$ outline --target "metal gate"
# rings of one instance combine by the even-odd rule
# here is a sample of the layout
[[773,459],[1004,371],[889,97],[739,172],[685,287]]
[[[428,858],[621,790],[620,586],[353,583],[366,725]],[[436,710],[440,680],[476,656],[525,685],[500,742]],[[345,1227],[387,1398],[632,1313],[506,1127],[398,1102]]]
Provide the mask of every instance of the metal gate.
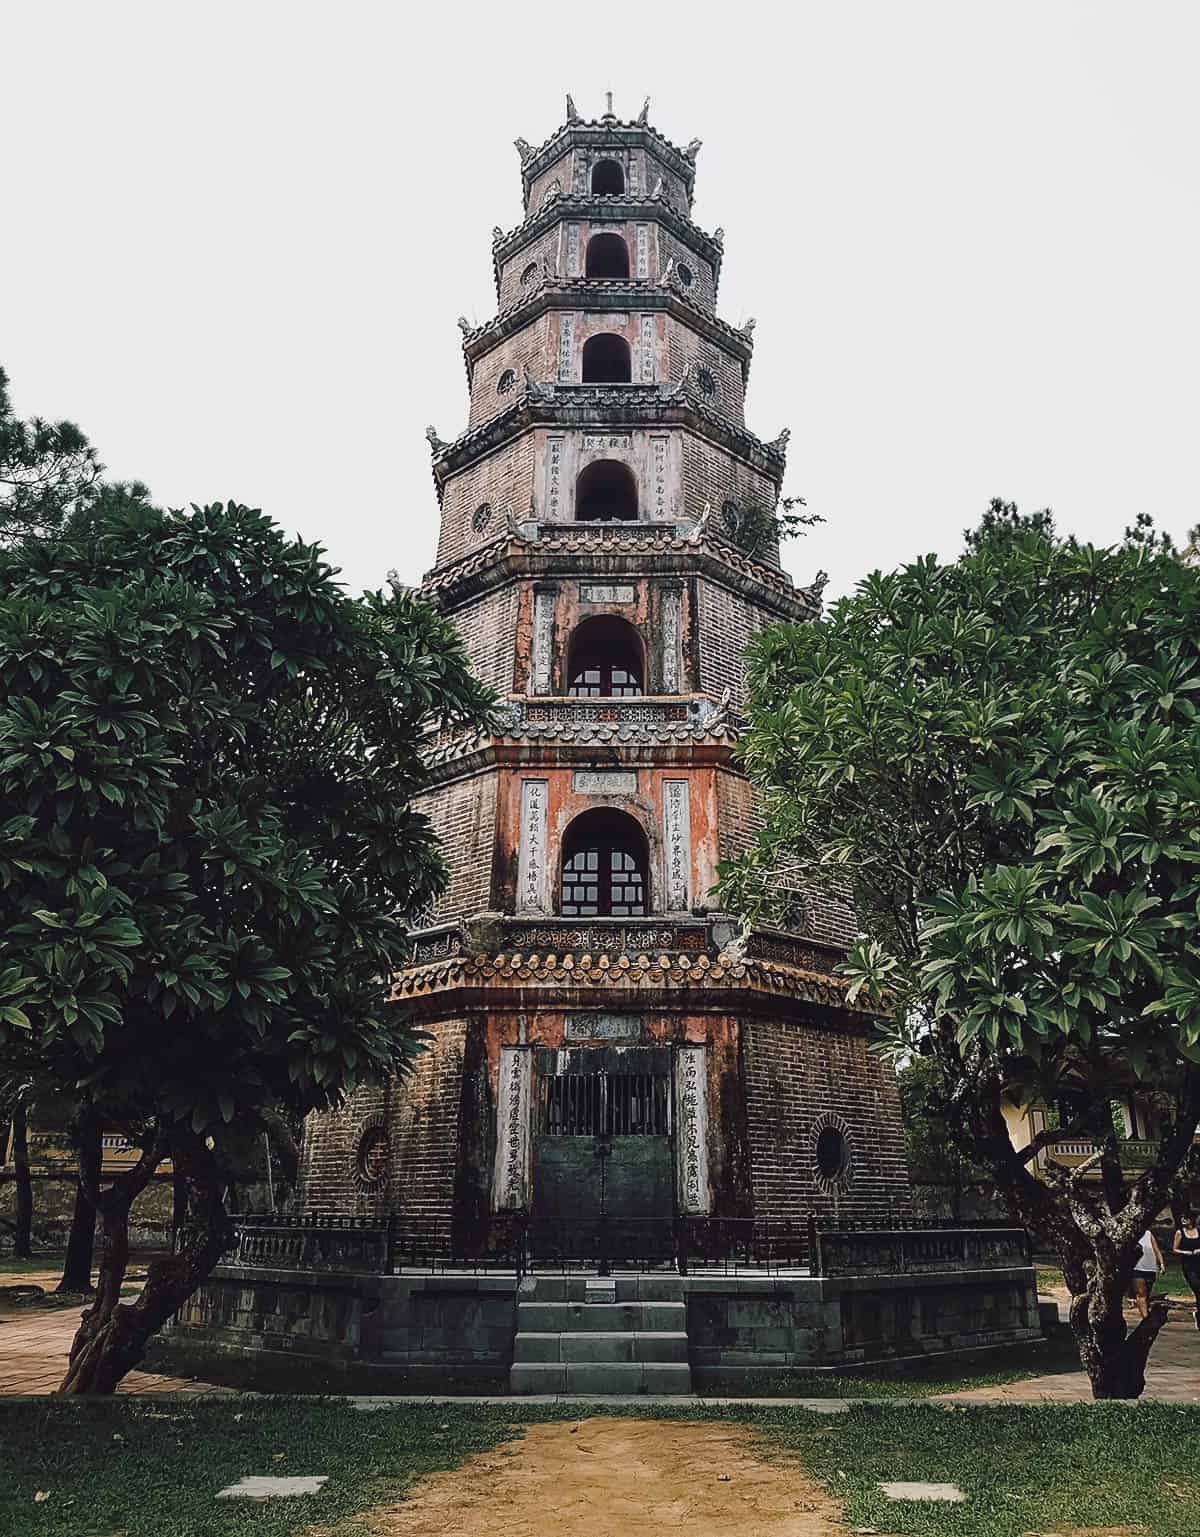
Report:
[[645,1259],[672,1253],[675,1206],[670,1048],[632,1047],[591,1047],[555,1050],[539,1049],[535,1054],[531,1245],[534,1258],[594,1260],[601,1266],[627,1255]]

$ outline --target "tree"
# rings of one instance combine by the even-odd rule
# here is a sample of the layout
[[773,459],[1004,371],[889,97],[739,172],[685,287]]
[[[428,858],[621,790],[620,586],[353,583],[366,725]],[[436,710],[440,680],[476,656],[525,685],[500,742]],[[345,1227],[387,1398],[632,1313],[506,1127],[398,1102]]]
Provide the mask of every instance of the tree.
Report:
[[[336,1103],[360,1080],[406,1071],[422,1040],[392,998],[392,979],[406,957],[405,917],[435,896],[446,876],[431,826],[409,803],[427,781],[419,746],[427,729],[483,723],[491,697],[470,675],[454,629],[404,591],[347,597],[317,547],[288,539],[260,512],[230,503],[165,514],[125,496],[92,507],[55,537],[0,550],[0,1018],[0,1050],[24,1052],[67,1099],[81,1138],[81,1177],[106,1237],[95,1303],[81,1318],[62,1392],[109,1392],[217,1260],[228,1243],[225,1149],[277,1107],[293,1114]],[[130,1205],[167,1156],[187,1187],[187,1225],[171,1258],[153,1262],[140,1298],[121,1304]],[[97,1129],[123,1130],[143,1151],[137,1165],[101,1187]]]
[[[1121,1310],[1140,1235],[1163,1206],[1200,1121],[1200,716],[1200,576],[1141,520],[1119,548],[1101,549],[1057,537],[1051,517],[996,502],[955,563],[926,557],[892,574],[871,574],[819,624],[768,631],[753,647],[746,767],[765,792],[765,827],[748,857],[723,872],[727,900],[749,914],[768,906],[778,871],[820,887],[853,888],[863,932],[846,969],[852,995],[864,992],[889,1014],[885,1037],[895,1050],[927,1054],[951,1089],[945,1107],[964,1153],[985,1168],[1014,1215],[1055,1242],[1072,1293],[1071,1324],[1096,1397],[1137,1397],[1164,1308],[1128,1333]],[[1155,1098],[1164,1118],[1152,1161],[1137,1177],[1123,1169],[1109,1104],[1135,1088]],[[1018,1152],[1005,1131],[1004,1105],[1067,1102],[1072,1113]],[[1097,1153],[1079,1170],[1034,1167],[1042,1153],[1068,1138],[1091,1138]]]
[[925,1056],[914,1056],[898,1068],[897,1078],[907,1166],[915,1195],[922,1190],[932,1197],[938,1216],[948,1215],[957,1222],[979,1213],[966,1205],[969,1195],[982,1196],[991,1191],[987,1173],[971,1162],[952,1134],[946,1107],[949,1091],[936,1062]]

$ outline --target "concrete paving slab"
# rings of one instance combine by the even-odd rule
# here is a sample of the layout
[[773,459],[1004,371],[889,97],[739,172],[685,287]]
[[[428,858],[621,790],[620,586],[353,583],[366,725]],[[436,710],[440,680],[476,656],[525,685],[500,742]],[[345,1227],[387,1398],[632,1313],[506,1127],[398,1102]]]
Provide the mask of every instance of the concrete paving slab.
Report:
[[216,1495],[217,1499],[242,1498],[256,1500],[283,1497],[295,1497],[318,1493],[328,1479],[328,1475],[303,1476],[264,1476],[253,1475],[244,1477],[237,1483],[220,1490]]
[[961,1503],[966,1502],[966,1494],[955,1484],[918,1481],[899,1481],[897,1482],[881,1482],[879,1487],[888,1498],[897,1501],[919,1501]]

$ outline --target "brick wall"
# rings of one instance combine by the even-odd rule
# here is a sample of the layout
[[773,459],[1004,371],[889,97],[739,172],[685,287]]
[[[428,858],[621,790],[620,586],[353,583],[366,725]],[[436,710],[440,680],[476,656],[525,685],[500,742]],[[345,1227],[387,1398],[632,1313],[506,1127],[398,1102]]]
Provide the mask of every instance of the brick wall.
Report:
[[[754,1019],[743,1023],[743,1061],[752,1187],[756,1215],[801,1218],[810,1213],[859,1220],[882,1220],[907,1213],[911,1202],[894,1072],[868,1049],[868,1039],[795,1021]],[[822,1121],[832,1116],[844,1126],[849,1150],[849,1165],[843,1185],[835,1194],[820,1189],[814,1149]]]
[[447,890],[434,906],[431,922],[440,923],[489,909],[496,844],[497,775],[492,771],[443,785],[414,801],[414,808],[427,814],[440,840],[451,875]]
[[[717,513],[726,500],[731,500],[740,510],[752,504],[773,509],[777,499],[777,488],[774,481],[740,460],[735,459],[704,439],[685,432],[683,442],[684,506],[687,515],[695,520],[708,502]],[[758,559],[775,566],[779,565],[778,548],[767,547],[758,552]]]
[[[444,487],[441,527],[437,557],[439,564],[452,561],[494,535],[502,527],[505,507],[511,503],[518,518],[525,515],[532,489],[533,465],[533,434],[526,434],[453,476]],[[491,509],[490,520],[481,532],[472,528],[472,514],[485,502]]]
[[510,693],[514,686],[514,676],[519,588],[514,584],[494,590],[455,610],[448,616],[459,632],[475,675],[502,694]]
[[556,224],[536,237],[504,260],[500,272],[499,307],[501,311],[516,303],[526,291],[528,285],[522,284],[522,278],[531,263],[536,263],[541,268],[548,268],[552,271],[556,266],[560,239],[560,226]]
[[[523,371],[527,367],[534,380],[554,379],[557,366],[557,315],[548,311],[522,329],[502,341],[492,350],[476,361],[472,381],[469,426],[476,427],[487,421],[512,404],[525,392]],[[508,370],[515,375],[512,388],[504,393],[499,392],[498,383]]]
[[[672,380],[682,377],[692,363],[696,362],[711,373],[716,384],[716,393],[707,400],[713,408],[737,425],[744,425],[744,387],[740,361],[714,343],[683,325],[672,316],[667,316],[667,376]],[[774,501],[773,487],[768,500]]]
[[[431,1028],[432,1037],[407,1080],[358,1090],[341,1110],[310,1114],[304,1130],[300,1210],[378,1218],[395,1211],[416,1215],[449,1216],[456,1171],[465,1030],[464,1021],[444,1021]],[[387,1132],[389,1151],[386,1177],[379,1188],[365,1191],[355,1176],[356,1152],[364,1130],[381,1125]]]
[[711,312],[715,309],[716,295],[712,265],[665,227],[659,226],[658,231],[659,273],[664,272],[669,262],[673,259],[677,270],[681,263],[691,270],[693,280],[690,286],[685,288],[688,297],[703,308]]
[[755,607],[739,594],[718,585],[710,579],[702,578],[697,583],[696,622],[699,639],[697,650],[699,665],[700,689],[718,696],[728,686],[736,707],[741,708],[745,702],[744,651],[751,638],[771,622],[772,617]]

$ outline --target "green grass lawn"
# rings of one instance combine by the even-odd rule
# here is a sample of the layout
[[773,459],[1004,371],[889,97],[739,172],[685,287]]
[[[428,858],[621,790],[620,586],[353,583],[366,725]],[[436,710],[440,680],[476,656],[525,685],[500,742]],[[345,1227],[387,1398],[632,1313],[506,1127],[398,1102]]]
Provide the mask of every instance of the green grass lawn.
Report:
[[[334,1401],[288,1400],[113,1402],[0,1404],[0,1533],[34,1537],[298,1537],[312,1527],[343,1537],[363,1528],[355,1518],[372,1507],[398,1501],[413,1478],[452,1466],[520,1433],[522,1422],[575,1419],[595,1413],[595,1405],[416,1405],[362,1414]],[[634,1416],[742,1421],[755,1430],[763,1456],[795,1458],[845,1503],[845,1525],[916,1537],[1011,1537],[1081,1525],[1131,1525],[1156,1537],[1194,1537],[1200,1523],[1200,1410],[1162,1406],[1068,1406],[955,1410],[878,1404],[830,1417],[784,1407],[725,1409],[632,1408]],[[282,1502],[216,1502],[216,1490],[249,1473],[326,1473],[330,1480],[321,1494]],[[875,1487],[890,1478],[956,1482],[969,1496],[965,1506],[892,1504]]]
[[[767,1445],[793,1452],[844,1504],[845,1525],[909,1537],[1018,1537],[1022,1534],[1061,1532],[1073,1526],[1098,1527],[1128,1526],[1154,1537],[1194,1537],[1200,1525],[1200,1409],[1159,1405],[1084,1405],[962,1409],[859,1407],[822,1425],[807,1417],[781,1415],[763,1426]],[[962,1505],[894,1503],[879,1491],[879,1482],[896,1480],[956,1483],[968,1497]]]

